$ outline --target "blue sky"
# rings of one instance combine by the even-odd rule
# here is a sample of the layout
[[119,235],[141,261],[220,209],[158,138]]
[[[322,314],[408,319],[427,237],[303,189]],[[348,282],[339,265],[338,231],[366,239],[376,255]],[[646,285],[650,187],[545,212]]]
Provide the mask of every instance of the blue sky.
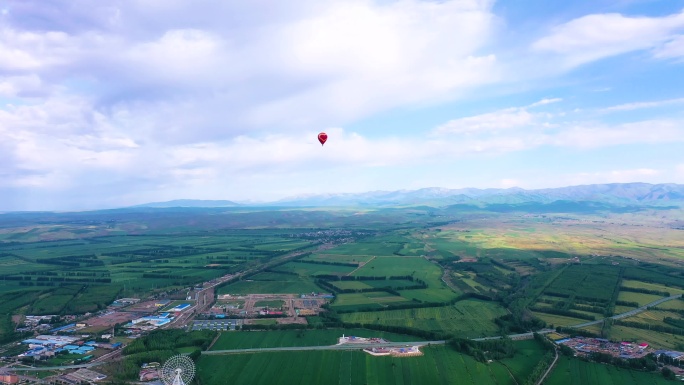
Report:
[[[562,2],[541,0],[372,1],[368,0],[314,1],[117,0],[105,2],[78,0],[0,0],[0,210],[62,210],[104,208],[183,198],[263,201],[304,194],[446,187],[507,187],[540,188],[584,184],[621,182],[684,183],[684,0],[602,0]],[[322,148],[315,138],[319,131],[328,131],[329,141]]]

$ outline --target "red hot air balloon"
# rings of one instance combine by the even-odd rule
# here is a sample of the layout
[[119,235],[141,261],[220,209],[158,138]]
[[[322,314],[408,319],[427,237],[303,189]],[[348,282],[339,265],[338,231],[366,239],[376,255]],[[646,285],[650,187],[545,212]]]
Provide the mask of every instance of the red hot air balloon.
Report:
[[324,132],[322,132],[318,134],[318,139],[322,146],[327,141],[328,135]]

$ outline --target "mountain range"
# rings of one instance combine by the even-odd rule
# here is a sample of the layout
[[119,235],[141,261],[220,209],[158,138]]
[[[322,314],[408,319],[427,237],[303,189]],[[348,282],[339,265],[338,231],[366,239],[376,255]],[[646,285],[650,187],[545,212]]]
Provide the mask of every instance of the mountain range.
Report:
[[226,200],[199,200],[185,199],[143,204],[134,207],[164,208],[177,207],[365,207],[383,207],[424,205],[440,207],[456,204],[469,204],[482,205],[495,204],[548,203],[559,201],[582,201],[597,202],[615,205],[684,205],[684,184],[614,183],[527,190],[518,187],[503,189],[480,189],[474,188],[450,189],[433,187],[414,190],[378,191],[359,193],[313,194],[291,197],[271,202],[249,203],[242,203]]

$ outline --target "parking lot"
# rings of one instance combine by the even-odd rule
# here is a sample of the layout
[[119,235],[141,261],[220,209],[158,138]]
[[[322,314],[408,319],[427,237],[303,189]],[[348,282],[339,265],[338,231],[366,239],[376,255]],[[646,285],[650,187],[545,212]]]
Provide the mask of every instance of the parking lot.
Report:
[[214,320],[196,320],[194,321],[190,330],[212,330],[216,331],[235,330],[237,325],[242,325],[242,320],[226,319],[216,319]]

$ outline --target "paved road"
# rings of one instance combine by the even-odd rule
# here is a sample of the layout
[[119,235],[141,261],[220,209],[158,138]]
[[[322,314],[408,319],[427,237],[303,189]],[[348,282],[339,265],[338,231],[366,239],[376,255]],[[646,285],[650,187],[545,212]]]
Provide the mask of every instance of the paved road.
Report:
[[236,349],[228,350],[203,351],[202,355],[214,355],[263,352],[294,351],[321,350],[354,350],[377,347],[398,347],[413,346],[436,345],[445,344],[447,341],[442,340],[438,341],[421,341],[401,342],[358,344],[347,344],[320,346],[301,346],[285,347],[263,348]]
[[74,365],[55,366],[47,367],[18,367],[6,368],[7,370],[15,372],[18,371],[38,371],[61,370],[70,369],[89,368],[108,363],[104,361],[102,362],[95,362],[86,364]]
[[557,345],[554,349],[555,353],[555,357],[552,363],[541,378],[540,378],[536,384],[537,385],[542,385],[543,382],[548,375],[553,369],[559,357],[558,352],[558,350]]

